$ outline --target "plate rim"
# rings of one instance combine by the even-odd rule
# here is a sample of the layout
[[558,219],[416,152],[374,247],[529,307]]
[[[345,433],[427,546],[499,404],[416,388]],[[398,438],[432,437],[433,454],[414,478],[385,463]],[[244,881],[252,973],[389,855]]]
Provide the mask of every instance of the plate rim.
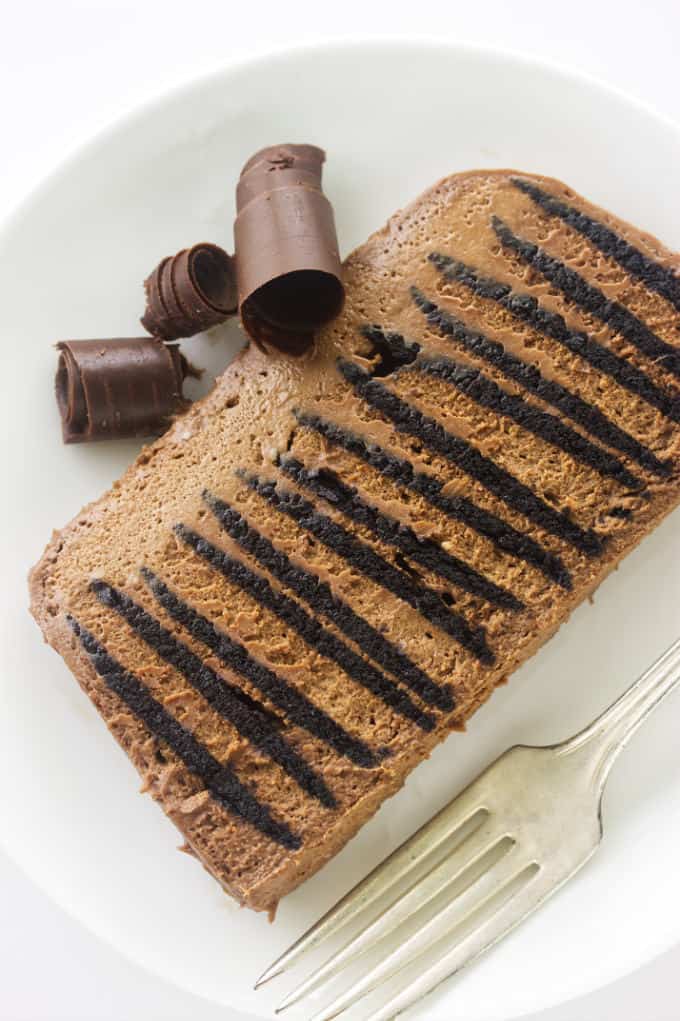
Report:
[[[326,38],[303,43],[277,45],[258,52],[235,57],[151,94],[111,117],[96,130],[78,138],[0,218],[0,247],[4,239],[44,196],[72,172],[82,160],[108,144],[116,134],[136,125],[169,103],[185,100],[213,82],[246,72],[257,74],[261,70],[269,71],[273,63],[305,58],[319,53],[343,55],[358,50],[364,55],[372,50],[390,54],[429,51],[447,55],[461,53],[493,63],[497,62],[539,71],[565,83],[577,83],[633,109],[639,114],[654,121],[666,131],[673,132],[680,144],[680,122],[641,99],[585,70],[512,48],[459,40],[442,40],[426,33],[407,38],[397,35]],[[21,860],[13,855],[0,832],[0,849],[28,880],[62,911],[84,929],[99,943],[146,973],[208,1003],[218,1003],[213,998],[174,982],[162,972],[130,955],[73,910],[72,906],[25,868]],[[645,957],[632,969],[625,965],[613,970],[603,981],[567,998],[545,1006],[534,1007],[506,1021],[518,1021],[536,1010],[549,1010],[578,1000],[633,974],[666,952],[680,945],[677,939],[670,941],[659,938]],[[245,1007],[228,1007],[247,1017],[261,1017]]]
[[56,161],[0,219],[0,240],[43,194],[85,156],[104,144],[123,127],[144,119],[166,103],[180,99],[222,77],[248,69],[254,71],[257,67],[278,60],[301,58],[321,50],[328,53],[353,49],[410,50],[426,49],[443,52],[462,51],[469,55],[505,61],[517,65],[529,65],[560,78],[577,82],[600,91],[630,106],[677,134],[680,142],[680,118],[676,120],[643,100],[585,70],[515,49],[470,42],[465,40],[445,41],[426,34],[406,38],[396,35],[347,37],[339,39],[327,38],[298,44],[274,46],[264,51],[234,58],[150,95],[110,118],[93,133],[87,133],[70,145],[64,155]]

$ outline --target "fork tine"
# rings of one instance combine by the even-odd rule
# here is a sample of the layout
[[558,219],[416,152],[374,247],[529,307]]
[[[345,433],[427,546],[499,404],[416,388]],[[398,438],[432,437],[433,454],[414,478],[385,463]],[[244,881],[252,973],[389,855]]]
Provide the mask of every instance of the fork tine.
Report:
[[[533,868],[533,873],[526,876],[524,888],[508,899],[488,918],[461,940],[455,940],[444,947],[444,951],[434,963],[413,981],[409,982],[383,1005],[370,1014],[364,1021],[390,1021],[434,990],[440,984],[501,940],[539,907],[558,887],[552,884],[547,876],[539,883],[540,868],[535,862],[522,871],[526,873]],[[514,880],[521,880],[524,874],[520,873]]]
[[473,792],[464,791],[410,837],[349,892],[270,966],[255,983],[255,989],[292,967],[301,957],[335,934],[387,892],[408,873],[435,852],[447,840],[466,827],[479,828],[489,816],[489,810],[475,801]]
[[382,941],[392,932],[463,876],[467,885],[471,885],[488,869],[492,867],[515,845],[512,839],[496,832],[492,837],[486,834],[486,827],[482,826],[468,835],[447,858],[435,865],[403,894],[398,895],[376,919],[369,923],[287,995],[275,1012],[280,1013],[323,985],[351,962]]
[[532,867],[531,862],[519,867],[515,860],[516,855],[510,855],[499,870],[492,866],[484,871],[473,882],[466,886],[420,928],[323,1010],[313,1017],[312,1021],[330,1021],[346,1010],[362,997],[412,963],[430,948],[449,937],[456,939],[456,943],[460,942],[460,928],[481,913],[485,906],[500,896],[509,895],[520,880]]

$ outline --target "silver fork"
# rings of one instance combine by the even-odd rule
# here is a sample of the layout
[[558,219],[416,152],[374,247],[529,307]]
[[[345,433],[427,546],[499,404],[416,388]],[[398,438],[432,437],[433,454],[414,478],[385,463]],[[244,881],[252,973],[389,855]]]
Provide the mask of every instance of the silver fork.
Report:
[[[680,682],[680,638],[619,699],[586,729],[565,742],[549,747],[514,746],[358,884],[262,974],[255,989],[290,968],[304,956],[365,913],[403,880],[413,879],[410,886],[364,924],[362,928],[283,1000],[277,1014],[324,986],[351,963],[413,923],[395,949],[383,948],[379,960],[314,1017],[312,1021],[329,1021],[423,957],[418,973],[385,996],[366,1021],[389,1021],[500,940],[545,901],[586,863],[602,840],[601,800],[607,777],[616,757],[649,714]],[[429,906],[432,910],[420,925],[417,914]]]

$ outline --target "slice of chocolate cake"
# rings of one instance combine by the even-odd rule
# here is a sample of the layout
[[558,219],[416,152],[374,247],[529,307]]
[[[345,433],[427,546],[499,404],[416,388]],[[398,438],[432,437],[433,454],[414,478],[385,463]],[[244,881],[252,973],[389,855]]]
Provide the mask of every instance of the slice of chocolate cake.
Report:
[[555,180],[502,171],[459,174],[440,182],[353,253],[345,263],[346,308],[301,359],[250,348],[229,367],[210,396],[185,413],[163,438],[148,447],[114,488],[53,538],[31,578],[32,612],[192,849],[228,892],[253,908],[272,911],[279,899],[334,855],[442,738],[463,723],[505,677],[549,638],[574,608],[680,499],[680,263],[659,242],[589,204]]

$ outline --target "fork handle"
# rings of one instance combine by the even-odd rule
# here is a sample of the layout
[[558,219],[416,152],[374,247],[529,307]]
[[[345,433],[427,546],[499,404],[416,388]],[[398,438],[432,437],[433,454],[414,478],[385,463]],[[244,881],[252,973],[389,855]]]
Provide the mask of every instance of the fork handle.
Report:
[[559,748],[562,754],[581,753],[589,759],[596,788],[603,789],[610,770],[617,757],[637,730],[664,698],[680,685],[680,637],[652,665],[628,690],[590,725]]

